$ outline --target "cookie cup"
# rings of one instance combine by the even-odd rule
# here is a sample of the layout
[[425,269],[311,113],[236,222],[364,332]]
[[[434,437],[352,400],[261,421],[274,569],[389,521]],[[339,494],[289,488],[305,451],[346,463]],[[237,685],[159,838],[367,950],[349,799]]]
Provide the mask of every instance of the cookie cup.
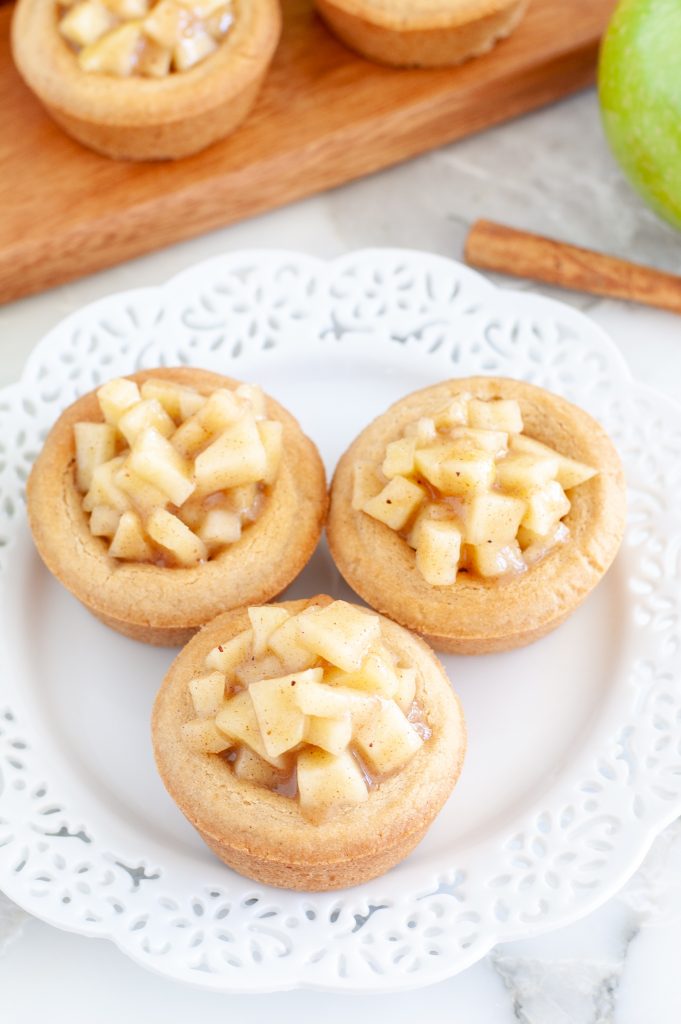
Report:
[[[53,575],[106,625],[137,640],[161,646],[178,646],[186,643],[196,630],[226,609],[265,602],[282,591],[304,567],[314,551],[322,529],[327,505],[324,468],[315,445],[304,435],[296,420],[274,399],[266,397],[267,417],[283,424],[283,455],[276,482],[267,490],[261,514],[243,533],[239,540],[208,561],[191,568],[171,568],[116,560],[108,554],[106,541],[92,535],[75,480],[74,424],[79,421],[101,422],[103,418],[94,391],[83,396],[63,412],[49,434],[31,472],[27,487],[28,514],[34,541],[44,563]],[[187,367],[154,369],[129,375],[138,384],[149,378],[160,378],[185,385],[207,394],[219,387],[237,387],[237,381],[203,370]]]
[[278,43],[281,30],[281,15],[278,0],[240,0],[236,21],[217,51],[188,71],[172,73],[161,79],[137,77],[122,78],[82,71],[73,52],[59,33],[54,3],[47,0],[18,0],[12,20],[12,53],[19,72],[50,115],[70,136],[93,150],[112,158],[134,160],[160,160],[184,157],[201,150],[232,132],[246,117],[254,103]]
[[[607,572],[622,542],[626,515],[625,481],[619,456],[603,428],[587,413],[562,398],[532,384],[504,378],[476,377],[448,381],[413,393],[392,406],[361,433],[340,460],[332,484],[327,533],[333,560],[350,586],[373,608],[423,636],[438,650],[460,654],[482,654],[525,646],[558,627],[582,602]],[[525,572],[486,580],[460,571],[454,585],[438,587],[428,584],[416,567],[415,553],[399,534],[351,505],[355,463],[368,460],[380,467],[388,443],[399,438],[407,425],[438,410],[453,396],[465,391],[480,399],[517,399],[521,406],[525,434],[599,471],[595,477],[568,492],[572,507],[564,520],[571,533],[566,543],[557,546]]]
[[[211,850],[237,872],[264,884],[306,891],[337,889],[359,884],[382,874],[407,856],[422,838],[449,795],[461,771],[466,742],[463,714],[442,666],[424,642],[385,618],[381,623],[384,640],[403,662],[418,669],[416,699],[433,734],[400,772],[371,788],[367,802],[345,809],[327,821],[314,825],[300,813],[298,801],[237,778],[221,755],[195,753],[182,744],[181,724],[195,717],[187,682],[200,672],[209,651],[251,625],[245,609],[222,614],[197,634],[176,658],[159,691],[153,710],[152,735],[157,768],[171,797]],[[309,600],[282,603],[293,615],[311,604],[329,604],[330,598],[320,597]]]
[[400,67],[438,67],[455,65],[486,52],[499,40],[510,34],[521,20],[529,0],[429,0],[415,4],[409,0],[315,0],[318,11],[331,30],[349,47],[372,61]]

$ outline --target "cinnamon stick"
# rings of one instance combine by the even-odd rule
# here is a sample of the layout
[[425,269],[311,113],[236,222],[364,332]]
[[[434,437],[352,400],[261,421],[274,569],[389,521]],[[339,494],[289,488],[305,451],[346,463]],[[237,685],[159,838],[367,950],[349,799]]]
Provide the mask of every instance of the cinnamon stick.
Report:
[[465,243],[465,260],[474,266],[547,283],[576,291],[633,301],[681,314],[681,277],[586,249],[484,220],[478,220],[473,224]]

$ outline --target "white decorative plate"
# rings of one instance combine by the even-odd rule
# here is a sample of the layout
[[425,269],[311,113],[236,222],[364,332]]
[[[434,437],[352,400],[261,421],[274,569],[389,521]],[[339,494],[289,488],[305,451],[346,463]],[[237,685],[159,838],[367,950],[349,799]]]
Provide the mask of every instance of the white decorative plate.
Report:
[[[163,288],[132,291],[92,304],[59,324],[36,349],[20,383],[0,393],[0,627],[4,653],[0,695],[0,887],[23,908],[58,927],[111,939],[139,963],[175,978],[224,991],[267,991],[305,986],[331,990],[398,990],[444,979],[482,957],[495,942],[537,934],[583,915],[615,891],[636,868],[655,834],[681,811],[680,583],[681,569],[681,409],[633,381],[612,343],[584,316],[555,302],[494,288],[478,275],[448,260],[408,251],[357,252],[330,264],[288,252],[242,252],[214,259],[177,276]],[[352,437],[390,402],[412,390],[452,376],[481,372],[523,377],[573,399],[600,419],[613,436],[626,464],[630,494],[629,531],[621,554],[602,585],[560,630],[528,649],[504,655],[445,659],[469,720],[470,750],[460,783],[424,842],[407,861],[381,879],[342,893],[302,895],[265,888],[235,875],[209,853],[166,795],[153,767],[147,723],[155,691],[173,655],[124,639],[95,621],[46,573],[32,547],[23,509],[23,482],[47,429],[65,405],[106,378],[142,367],[189,362],[260,383],[293,411],[324,453],[329,472]],[[289,593],[347,593],[323,547]]]

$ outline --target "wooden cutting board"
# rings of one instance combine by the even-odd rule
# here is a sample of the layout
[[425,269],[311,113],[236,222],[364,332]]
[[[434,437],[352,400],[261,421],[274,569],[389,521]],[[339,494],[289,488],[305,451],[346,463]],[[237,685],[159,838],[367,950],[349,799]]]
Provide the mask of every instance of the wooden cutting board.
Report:
[[533,0],[522,27],[489,54],[456,69],[395,71],[362,60],[335,40],[314,14],[311,0],[283,0],[286,21],[282,41],[260,100],[247,122],[229,139],[196,156],[177,163],[135,165],[112,162],[83,149],[54,126],[14,71],[9,50],[10,6],[0,11],[0,303],[41,290],[143,253],[346,182],[553,101],[592,83],[599,40],[616,0]]

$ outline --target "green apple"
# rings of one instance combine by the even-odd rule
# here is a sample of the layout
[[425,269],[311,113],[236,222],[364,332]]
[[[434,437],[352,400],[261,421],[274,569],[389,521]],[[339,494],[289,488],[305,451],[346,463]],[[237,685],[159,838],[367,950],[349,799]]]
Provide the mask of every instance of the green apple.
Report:
[[599,94],[605,132],[616,157],[632,183],[655,211],[681,229],[681,0],[620,0],[603,40],[599,71]]

